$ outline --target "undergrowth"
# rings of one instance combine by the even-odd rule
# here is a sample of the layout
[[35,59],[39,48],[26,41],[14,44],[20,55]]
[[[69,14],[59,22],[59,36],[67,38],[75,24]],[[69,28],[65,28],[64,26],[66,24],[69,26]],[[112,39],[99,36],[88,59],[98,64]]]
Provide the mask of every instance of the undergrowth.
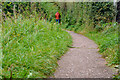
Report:
[[72,43],[72,39],[70,35],[65,31],[61,30],[59,27],[59,25],[55,25],[51,23],[44,21],[40,21],[40,20],[35,22],[35,19],[33,18],[29,19],[31,20],[25,19],[23,20],[17,19],[16,23],[11,21],[12,20],[6,20],[2,25],[2,37],[3,35],[2,44],[3,48],[2,65],[2,76],[8,78],[11,76],[11,71],[12,73],[12,78],[45,78],[52,75],[54,72],[57,66],[57,60],[66,52],[68,48],[67,46],[70,46]]

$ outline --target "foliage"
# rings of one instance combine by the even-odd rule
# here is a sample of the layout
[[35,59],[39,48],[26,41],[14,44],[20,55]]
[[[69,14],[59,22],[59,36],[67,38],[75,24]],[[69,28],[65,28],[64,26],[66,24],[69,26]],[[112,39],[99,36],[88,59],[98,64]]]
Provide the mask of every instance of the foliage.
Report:
[[20,19],[17,19],[17,22],[15,23],[8,19],[7,18],[6,22],[3,22],[3,28],[2,26],[3,31],[2,32],[3,38],[2,42],[3,46],[3,62],[2,66],[3,70],[2,72],[4,77],[10,77],[10,74],[12,70],[13,79],[14,78],[37,78],[35,77],[45,78],[49,76],[55,71],[57,64],[57,59],[58,59],[64,54],[67,49],[67,46],[71,45],[71,38],[69,34],[65,31],[62,30],[58,28],[59,26],[48,23],[50,22],[42,21],[36,21],[38,22],[34,23],[35,18],[31,18],[30,20],[26,19],[20,21]]
[[[109,65],[117,64],[120,62],[119,58],[118,43],[118,35],[117,33],[118,27],[116,23],[111,23],[115,20],[114,18],[116,14],[116,12],[115,7],[114,7],[112,2],[70,2],[72,3],[66,2],[60,2],[62,3],[52,2],[49,3],[45,2],[3,2],[3,17],[6,18],[7,16],[12,17],[17,15],[17,18],[22,16],[21,15],[25,16],[20,19],[25,18],[30,19],[34,17],[35,19],[31,22],[36,22],[35,23],[31,23],[30,21],[25,20],[32,25],[30,25],[28,24],[24,22],[22,22],[26,24],[19,24],[20,26],[24,26],[25,25],[30,26],[29,30],[25,27],[25,29],[22,28],[24,32],[26,33],[20,33],[20,35],[24,35],[25,37],[24,37],[26,45],[28,44],[30,38],[34,41],[34,38],[32,37],[38,38],[35,36],[27,37],[25,36],[29,36],[31,35],[25,35],[29,33],[32,35],[31,33],[34,33],[34,27],[31,26],[37,25],[38,21],[36,21],[41,19],[43,20],[47,20],[54,24],[55,20],[55,16],[54,15],[58,10],[61,15],[61,20],[64,25],[62,25],[64,29],[72,30],[78,33],[83,33],[87,36],[94,40],[99,45],[100,51],[99,51],[103,56],[108,61]],[[42,33],[41,31],[39,32],[42,34],[34,34],[36,35],[40,35],[44,34],[47,36],[52,36],[57,35],[57,31],[56,30],[60,30],[55,27],[51,27],[55,25],[49,25],[51,26],[50,29],[55,29],[55,32],[55,33],[50,31],[49,35],[47,34],[47,30],[49,33],[49,29],[45,28],[42,27],[43,31]],[[9,41],[9,39],[8,39],[4,41],[11,42],[10,44],[15,41],[16,41],[16,37],[17,35],[19,37],[16,32],[17,30],[19,31],[21,29],[17,28],[14,29],[10,28],[10,29],[3,34],[8,33],[6,34],[8,37],[10,31],[9,30],[13,30],[12,31],[16,36],[12,36],[12,38],[15,37],[13,40]],[[55,70],[52,71],[50,70],[53,70],[46,67],[46,71],[40,71],[42,77],[46,77],[46,74],[50,74]],[[17,23],[13,24],[10,24],[10,22],[6,21],[7,19],[4,20],[7,22],[3,23],[7,26],[6,27],[8,26],[8,22],[12,27],[17,26],[19,25]],[[43,49],[42,47],[43,53],[49,52],[50,50],[43,47]],[[45,44],[42,44],[42,42],[40,43],[44,46],[49,43],[46,41],[47,38],[43,38],[46,42]],[[17,41],[15,44],[11,44],[17,47],[13,47],[15,48],[18,47]],[[39,74],[38,73],[33,70],[34,73],[37,74]],[[33,41],[33,45],[34,43],[36,47],[37,46],[39,45],[35,44]],[[25,75],[28,74],[29,74],[27,70]],[[13,8],[15,4],[15,11]],[[38,25],[41,26],[45,25],[46,26],[48,25],[42,24],[44,25]],[[14,55],[16,53],[13,49],[14,53],[13,51]],[[9,68],[11,64],[9,64],[6,68],[9,66]],[[25,32],[26,28],[29,31],[26,31]],[[47,57],[50,57],[49,53]],[[37,27],[38,31],[40,29]],[[11,36],[7,38],[10,38],[11,40]],[[7,43],[4,42],[6,46]],[[57,38],[53,37],[53,38],[57,39],[58,37]],[[58,40],[59,44],[58,42],[57,44],[60,45]],[[34,58],[29,57],[31,58],[33,60]],[[45,62],[44,60],[42,61],[42,60],[40,61]],[[43,22],[39,22],[40,24]],[[56,50],[57,45],[56,46],[55,48]],[[8,70],[6,74],[9,72]],[[46,31],[45,33],[43,32],[45,31]],[[50,35],[50,34],[54,34],[52,35]],[[28,40],[28,41],[26,40],[27,38]],[[25,48],[24,48],[25,50],[27,49]],[[50,73],[49,73],[50,71],[52,72]],[[15,12],[17,13],[12,13]],[[13,20],[14,21],[15,17]],[[55,49],[50,49],[53,50]],[[30,52],[29,50],[28,53]],[[33,63],[32,66],[33,68]]]
[[[4,15],[3,16],[4,18],[14,16],[16,15],[18,17],[20,14],[24,16],[24,18],[29,18],[35,16],[35,17],[39,17],[40,19],[44,19],[43,18],[49,21],[52,21],[54,19],[55,15],[55,14],[58,10],[58,6],[57,8],[55,4],[54,6],[54,3],[39,2],[4,2],[2,3],[3,7],[3,13]],[[14,15],[14,4],[15,6],[15,12],[16,12]]]
[[[68,23],[68,27],[70,25],[74,25],[78,24],[76,25],[81,24],[79,25],[85,24],[85,27],[94,27],[95,29],[95,26],[98,30],[99,32],[99,28],[101,31],[100,26],[98,29],[98,25],[101,26],[101,24],[108,23],[114,20],[114,17],[116,13],[115,9],[112,2],[78,2],[74,3],[75,2],[71,3],[66,3],[66,13],[62,8],[63,8],[65,7],[60,5],[65,5],[64,3],[59,4],[61,8],[61,10],[62,14],[63,12],[64,14],[62,18],[63,23]],[[74,28],[79,29],[79,27],[75,28],[77,27]],[[89,26],[90,25],[92,26]]]
[[[64,14],[66,14],[65,17],[64,23],[68,23],[65,26],[66,29],[75,31],[76,32],[81,33],[83,30],[83,34],[85,32],[91,32],[88,35],[93,39],[101,46],[99,46],[100,48],[100,53],[102,53],[104,57],[108,58],[108,62],[109,61],[111,65],[114,64],[118,64],[118,50],[116,48],[118,47],[117,43],[118,45],[118,36],[117,32],[118,28],[116,23],[112,23],[113,20],[114,22],[114,17],[116,13],[115,8],[113,5],[113,3],[109,2],[90,2],[92,3],[86,2],[81,2],[77,3],[70,3],[72,4],[66,3],[67,11],[68,12]],[[65,11],[63,10],[62,10],[63,12]]]
[[[118,27],[117,23],[113,23],[114,20],[115,22],[116,11],[114,6],[112,2],[90,2],[92,3],[86,2],[81,2],[79,3],[73,3],[72,5],[66,2],[67,6],[67,11],[65,14],[65,18],[63,18],[64,23],[68,23],[65,26],[66,29],[71,30],[72,30],[78,33],[82,33],[92,39],[98,44],[100,49],[99,51],[102,55],[107,61],[109,66],[110,65],[119,65],[120,63],[118,62],[120,62],[118,46],[119,42],[118,41]],[[63,12],[64,12],[64,10],[60,10]]]

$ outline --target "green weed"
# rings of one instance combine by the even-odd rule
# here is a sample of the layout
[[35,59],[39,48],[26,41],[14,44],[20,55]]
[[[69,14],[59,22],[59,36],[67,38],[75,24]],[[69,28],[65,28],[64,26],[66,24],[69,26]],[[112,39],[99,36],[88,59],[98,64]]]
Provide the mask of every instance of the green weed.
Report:
[[8,19],[6,22],[3,22],[2,33],[3,38],[2,41],[3,50],[2,63],[2,71],[3,77],[5,77],[9,78],[12,71],[12,77],[15,78],[45,78],[53,74],[53,72],[55,72],[57,65],[57,60],[66,52],[68,48],[67,46],[70,46],[72,42],[71,36],[65,31],[64,31],[59,28],[60,26],[44,21],[36,21],[36,24],[34,18],[29,19],[31,20],[25,19],[20,21],[19,18],[15,23]]

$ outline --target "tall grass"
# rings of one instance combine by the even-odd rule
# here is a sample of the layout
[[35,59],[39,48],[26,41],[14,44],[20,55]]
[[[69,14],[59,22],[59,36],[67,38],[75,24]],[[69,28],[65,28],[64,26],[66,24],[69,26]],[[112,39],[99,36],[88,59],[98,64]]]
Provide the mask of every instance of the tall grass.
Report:
[[44,21],[40,21],[40,20],[36,22],[34,18],[29,19],[31,20],[25,19],[23,20],[17,19],[16,23],[15,23],[10,20],[5,20],[7,21],[3,23],[2,32],[3,39],[2,42],[3,49],[2,66],[2,73],[4,77],[10,77],[12,71],[12,77],[15,78],[45,78],[51,75],[55,70],[57,66],[57,60],[66,52],[68,48],[67,46],[71,45],[72,41],[71,36],[65,31],[61,30],[59,25],[55,25],[51,23]]

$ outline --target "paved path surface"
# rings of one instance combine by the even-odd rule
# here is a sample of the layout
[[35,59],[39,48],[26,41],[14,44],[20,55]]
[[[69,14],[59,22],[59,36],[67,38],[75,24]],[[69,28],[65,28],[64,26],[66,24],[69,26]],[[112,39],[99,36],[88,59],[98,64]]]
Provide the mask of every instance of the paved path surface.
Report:
[[73,38],[73,47],[76,47],[74,48],[70,48],[68,52],[62,57],[61,56],[61,60],[58,61],[58,64],[59,66],[54,75],[55,78],[111,78],[113,74],[113,70],[108,67],[105,65],[106,63],[105,59],[101,58],[101,56],[102,55],[98,54],[98,50],[97,48],[98,46],[91,40],[80,34],[77,34],[73,32],[69,31],[68,31],[71,35]]

